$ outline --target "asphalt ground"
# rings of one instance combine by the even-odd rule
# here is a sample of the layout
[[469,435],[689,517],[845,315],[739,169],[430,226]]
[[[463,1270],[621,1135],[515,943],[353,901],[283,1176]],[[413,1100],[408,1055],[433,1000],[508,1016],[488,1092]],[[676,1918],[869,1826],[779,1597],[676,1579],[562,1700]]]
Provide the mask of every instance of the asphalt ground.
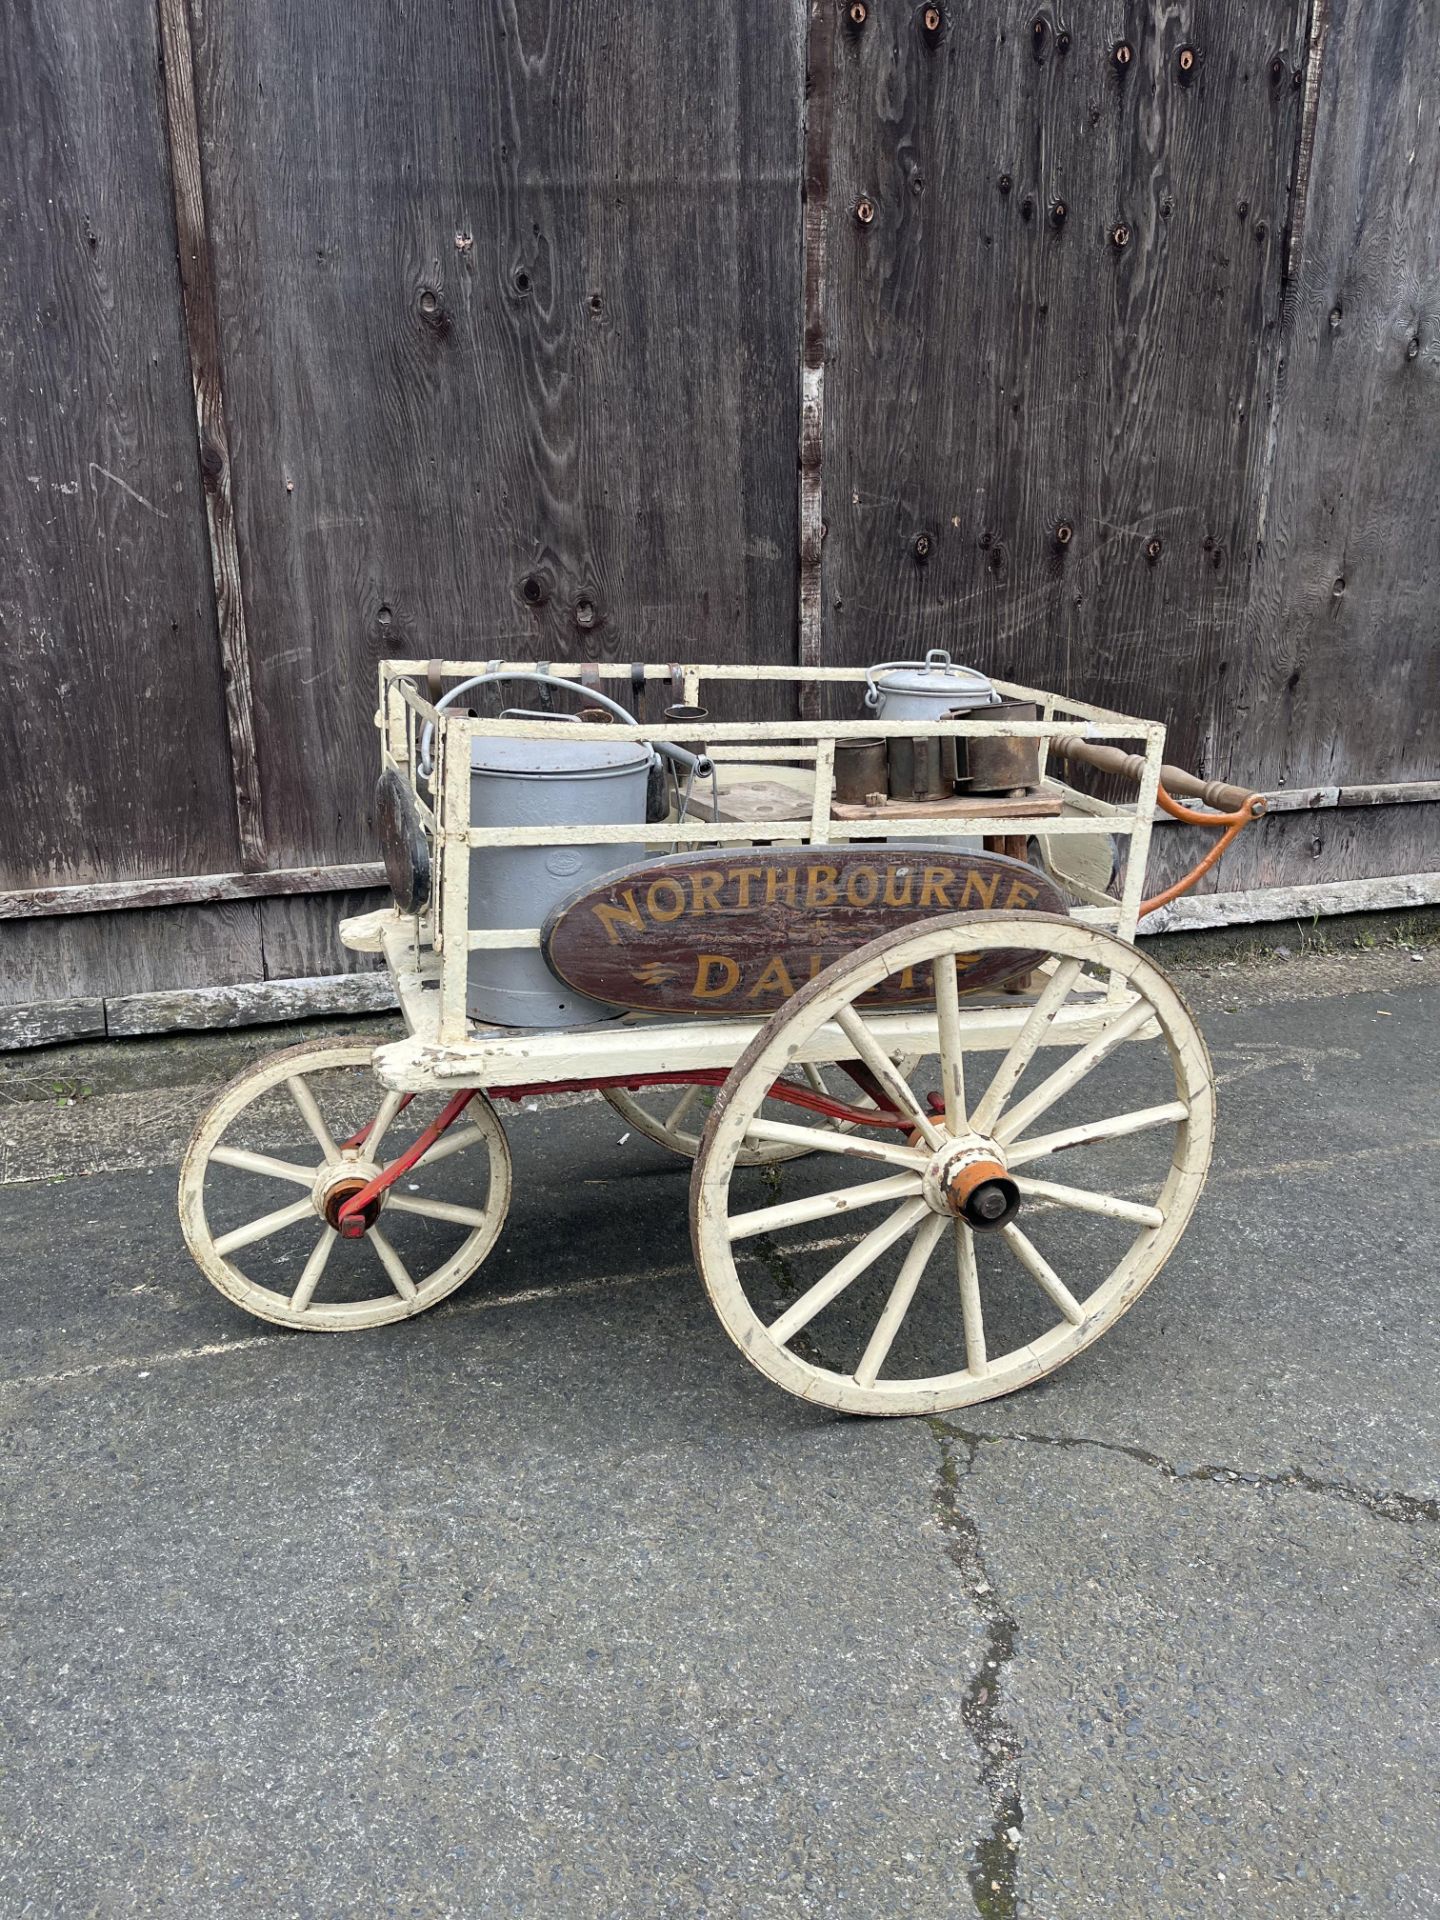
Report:
[[1152,1289],[1100,1343],[1036,1388],[940,1421],[853,1421],[800,1404],[762,1379],[726,1340],[692,1271],[684,1168],[593,1102],[508,1115],[517,1197],[495,1254],[453,1300],[405,1326],[324,1339],[250,1321],[202,1282],[180,1242],[173,1205],[176,1148],[213,1086],[0,1089],[4,1529],[0,1912],[17,1915],[828,1916],[1429,1916],[1440,1910],[1436,1653],[1440,1440],[1435,1293],[1440,1202],[1440,955],[1226,967],[1185,976],[1222,1083],[1217,1163],[1196,1220]]

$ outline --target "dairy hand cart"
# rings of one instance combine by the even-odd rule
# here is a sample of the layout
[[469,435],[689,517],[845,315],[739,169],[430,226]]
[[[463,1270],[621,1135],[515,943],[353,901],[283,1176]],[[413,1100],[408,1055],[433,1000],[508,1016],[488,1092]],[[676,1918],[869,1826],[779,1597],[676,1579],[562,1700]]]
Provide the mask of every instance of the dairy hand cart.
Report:
[[[1174,986],[1134,944],[1154,809],[1217,829],[1217,843],[1165,900],[1194,883],[1264,800],[1164,768],[1162,725],[995,681],[935,655],[866,671],[394,661],[381,665],[379,818],[394,906],[341,924],[347,947],[385,956],[409,1034],[393,1044],[318,1040],[276,1054],[231,1082],[199,1123],[181,1168],[180,1209],[186,1241],[205,1275],[235,1304],[281,1326],[322,1330],[373,1327],[421,1313],[458,1289],[497,1245],[511,1200],[511,1158],[496,1106],[560,1092],[599,1091],[615,1110],[618,1139],[639,1133],[689,1159],[693,1258],[723,1326],[755,1368],[800,1398],[865,1415],[941,1412],[1033,1383],[1094,1342],[1139,1296],[1179,1241],[1199,1198],[1212,1150],[1215,1086],[1203,1038]],[[790,701],[827,701],[849,718],[718,722],[702,703],[765,681]],[[487,720],[460,703],[513,681],[531,705]],[[1105,800],[1059,777],[1076,764],[1112,775]],[[1109,848],[1124,846],[1123,878],[1110,882]]]

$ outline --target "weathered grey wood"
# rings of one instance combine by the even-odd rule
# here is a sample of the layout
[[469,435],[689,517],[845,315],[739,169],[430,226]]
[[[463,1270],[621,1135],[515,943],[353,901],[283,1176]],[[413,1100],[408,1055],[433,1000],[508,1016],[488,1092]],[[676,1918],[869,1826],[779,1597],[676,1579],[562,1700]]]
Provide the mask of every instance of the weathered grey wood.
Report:
[[229,436],[225,412],[215,289],[208,234],[196,112],[188,0],[158,0],[166,105],[166,119],[186,335],[191,374],[220,646],[223,661],[229,748],[241,860],[248,869],[264,867],[266,855],[246,621],[231,490]]
[[262,979],[264,971],[257,902],[239,902],[22,920],[0,926],[0,1006],[38,1003],[53,999],[100,996]]
[[337,930],[341,920],[394,905],[388,890],[350,890],[320,894],[269,898],[258,903],[259,925],[266,979],[292,979],[371,970],[382,964],[378,956],[354,953],[342,944]]
[[[1285,219],[1300,109],[1291,74],[1304,50],[1305,0],[1215,0],[1192,16],[1105,5],[1062,17],[1032,5],[944,9],[941,32],[927,36],[923,11],[899,0],[874,0],[862,32],[837,36],[825,454],[827,659],[849,663],[945,646],[988,671],[1151,713],[1172,726],[1171,755],[1208,777],[1233,731],[1234,644],[1248,594],[1277,365]],[[875,208],[868,225],[852,212],[863,199]],[[1123,40],[1132,54],[1122,71],[1113,54]]]
[[0,920],[34,918],[274,896],[318,894],[384,884],[384,868],[379,862],[249,873],[208,874],[0,892]]
[[1139,922],[1139,936],[1204,928],[1240,926],[1287,920],[1311,922],[1330,916],[1361,912],[1401,911],[1440,902],[1440,871],[1410,875],[1277,887],[1180,898]]
[[[1405,0],[1332,0],[1321,72],[1302,258],[1291,289],[1294,311],[1263,537],[1265,548],[1235,676],[1231,760],[1266,785],[1385,783],[1440,775],[1440,648],[1436,644],[1436,597],[1440,587],[1440,466],[1435,447],[1440,404],[1440,145],[1433,111],[1440,60],[1432,15]],[[1433,864],[1433,827],[1426,848],[1423,815],[1410,815],[1411,867]]]
[[[1358,881],[1368,877],[1399,876],[1433,869],[1440,840],[1434,809],[1403,806],[1381,806],[1350,809],[1325,809],[1313,813],[1279,812],[1245,830],[1197,888],[1197,892],[1244,892],[1263,887]],[[1195,864],[1214,838],[1209,832],[1177,825],[1154,834],[1146,882],[1152,893],[1180,878]]]
[[[832,141],[832,98],[836,7],[833,0],[810,0],[806,56],[802,238],[803,284],[798,529],[799,540],[798,663],[814,668],[824,664],[822,593],[824,398],[827,321],[826,269]],[[801,693],[801,709],[806,717],[819,717],[818,688]]]
[[0,1008],[0,1051],[14,1051],[103,1036],[106,1030],[103,999],[83,997]]
[[235,867],[237,844],[225,754],[223,698],[189,400],[189,380],[174,277],[174,237],[152,0],[62,5],[8,0],[0,33],[0,432],[0,885],[20,887]]
[[106,1028],[111,1037],[277,1023],[329,1015],[360,1014],[388,1010],[398,1004],[388,975],[371,972],[323,978],[148,993],[112,999],[106,1002]]
[[1427,804],[1440,802],[1440,781],[1417,781],[1374,785],[1270,790],[1265,796],[1270,812],[1297,811],[1319,811],[1334,808]]
[[193,10],[201,138],[219,306],[267,830],[275,865],[367,858],[373,781],[372,672],[379,655],[501,651],[555,658],[794,657],[801,1],[749,13],[555,5],[410,12],[385,0],[196,4]]

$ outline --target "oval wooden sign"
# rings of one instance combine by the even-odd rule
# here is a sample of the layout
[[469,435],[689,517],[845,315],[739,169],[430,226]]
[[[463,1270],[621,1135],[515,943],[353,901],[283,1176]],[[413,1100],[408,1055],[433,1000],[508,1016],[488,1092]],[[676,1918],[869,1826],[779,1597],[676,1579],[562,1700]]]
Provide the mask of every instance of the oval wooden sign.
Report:
[[[600,1001],[644,1011],[722,1014],[769,1014],[829,964],[884,933],[938,915],[964,910],[1018,909],[1065,914],[1065,899],[1043,874],[1023,862],[994,854],[909,845],[749,848],[673,855],[623,869],[559,905],[542,927],[541,946],[551,970],[574,989]],[[991,989],[1037,966],[1040,954],[1005,950],[957,959],[962,991]],[[872,1004],[898,1005],[931,1000],[933,987],[928,966],[904,971],[868,998]]]

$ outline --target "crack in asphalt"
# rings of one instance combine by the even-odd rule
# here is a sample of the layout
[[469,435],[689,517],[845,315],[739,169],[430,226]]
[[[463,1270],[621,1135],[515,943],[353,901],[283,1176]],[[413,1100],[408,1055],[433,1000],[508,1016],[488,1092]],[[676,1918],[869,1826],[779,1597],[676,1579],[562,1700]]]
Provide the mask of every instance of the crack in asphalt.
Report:
[[1343,1480],[1323,1480],[1298,1468],[1264,1475],[1221,1464],[1179,1465],[1138,1446],[1084,1436],[964,1429],[934,1414],[925,1419],[940,1447],[941,1459],[931,1507],[948,1556],[962,1577],[967,1597],[986,1630],[983,1655],[961,1701],[961,1715],[976,1751],[981,1785],[989,1799],[990,1821],[971,1847],[968,1877],[975,1908],[982,1920],[1014,1920],[1019,1910],[1019,1850],[1024,1824],[1020,1736],[1001,1711],[1003,1675],[1015,1657],[1020,1635],[1018,1622],[999,1597],[989,1577],[977,1522],[962,1510],[960,1482],[974,1470],[981,1447],[1017,1444],[1072,1450],[1091,1449],[1128,1458],[1171,1481],[1240,1486],[1261,1491],[1295,1491],[1339,1500],[1384,1520],[1407,1526],[1440,1521],[1440,1501],[1396,1490],[1367,1489]]
[[1135,1445],[1082,1436],[1021,1432],[984,1432],[959,1428],[936,1416],[930,1423],[937,1434],[966,1445],[972,1461],[979,1446],[1014,1443],[1073,1450],[1090,1449],[1121,1455],[1156,1472],[1170,1481],[1236,1485],[1266,1491],[1295,1490],[1356,1505],[1373,1516],[1403,1525],[1440,1521],[1440,1500],[1393,1490],[1370,1490],[1343,1480],[1323,1480],[1295,1467],[1275,1474],[1261,1474],[1221,1464],[1178,1465]]
[[[960,1480],[972,1471],[978,1451],[974,1438],[933,1417],[926,1420],[940,1445],[941,1461],[932,1502],[935,1520],[944,1538],[946,1553],[961,1575],[970,1602],[986,1629],[983,1655],[961,1700],[961,1716],[977,1753],[981,1786],[990,1800],[990,1822],[972,1845],[967,1875],[975,1908],[982,1920],[1014,1920],[1018,1912],[1018,1853],[1025,1817],[1021,1783],[1019,1735],[1002,1714],[1000,1696],[1004,1672],[1014,1657],[1019,1634],[1018,1623],[997,1595],[988,1575],[977,1524],[960,1508]],[[956,1464],[956,1441],[966,1448],[963,1469]]]

